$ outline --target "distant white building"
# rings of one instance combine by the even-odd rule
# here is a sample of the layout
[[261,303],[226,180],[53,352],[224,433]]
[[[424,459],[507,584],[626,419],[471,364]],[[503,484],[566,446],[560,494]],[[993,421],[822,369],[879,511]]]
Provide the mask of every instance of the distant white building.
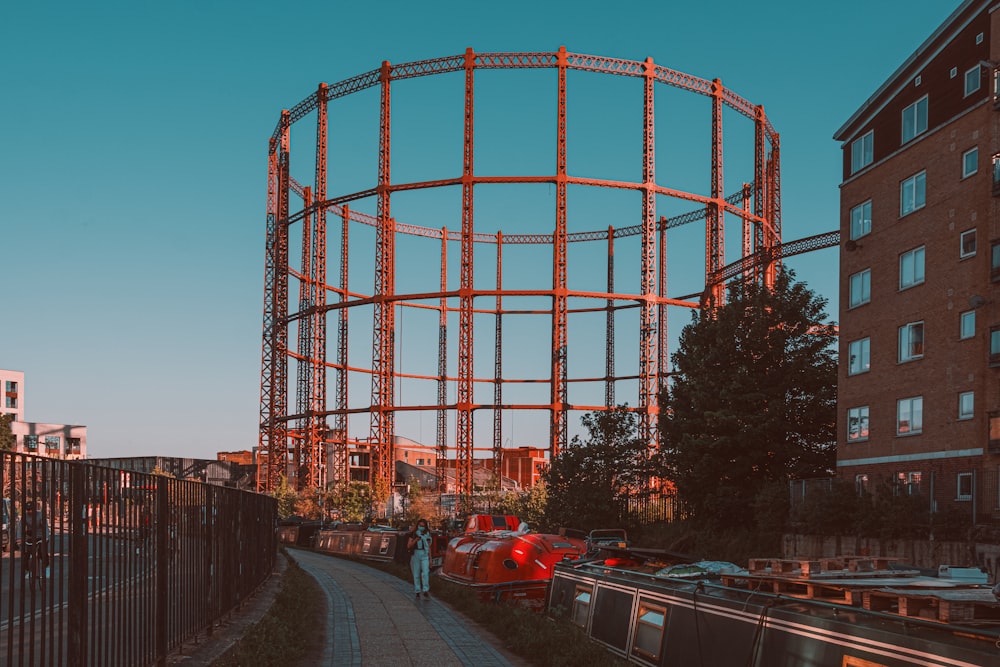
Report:
[[25,385],[24,372],[0,369],[0,387],[3,391],[3,399],[0,403],[0,413],[15,415],[11,427],[16,440],[15,451],[35,455],[63,459],[86,459],[86,426],[29,422],[25,421]]

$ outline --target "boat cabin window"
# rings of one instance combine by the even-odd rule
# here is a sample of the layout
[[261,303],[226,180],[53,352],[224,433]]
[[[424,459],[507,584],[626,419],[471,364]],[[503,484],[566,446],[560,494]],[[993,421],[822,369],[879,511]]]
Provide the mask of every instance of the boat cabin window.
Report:
[[572,622],[581,627],[586,627],[588,618],[591,601],[591,590],[589,587],[577,586],[575,592],[572,611]]
[[652,604],[646,601],[641,601],[639,607],[632,645],[632,654],[658,662],[662,650],[666,615],[666,606]]

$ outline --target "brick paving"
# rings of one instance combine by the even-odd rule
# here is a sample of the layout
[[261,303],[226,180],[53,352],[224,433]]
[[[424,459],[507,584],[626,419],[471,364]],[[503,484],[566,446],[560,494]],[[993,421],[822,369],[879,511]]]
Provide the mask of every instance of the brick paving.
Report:
[[414,599],[412,583],[356,562],[316,553],[296,550],[291,553],[301,567],[318,581],[327,598],[329,612],[325,628],[327,640],[320,666],[378,667],[382,665],[424,667],[522,667],[528,663],[502,650],[492,637],[436,599]]

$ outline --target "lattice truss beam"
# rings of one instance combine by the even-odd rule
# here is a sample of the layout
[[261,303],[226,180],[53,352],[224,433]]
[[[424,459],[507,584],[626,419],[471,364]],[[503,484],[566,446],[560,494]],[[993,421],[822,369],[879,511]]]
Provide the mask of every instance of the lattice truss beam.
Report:
[[[319,89],[283,113],[269,143],[267,189],[258,489],[271,492],[285,475],[301,490],[361,477],[396,484],[395,457],[397,415],[425,411],[433,429],[439,491],[454,496],[455,511],[466,509],[476,487],[473,462],[488,458],[497,472],[505,454],[504,415],[512,415],[509,430],[524,411],[547,412],[549,433],[533,442],[553,457],[567,444],[571,412],[606,410],[624,398],[638,415],[642,436],[655,447],[658,394],[667,380],[667,308],[713,308],[723,303],[725,282],[738,276],[771,285],[782,257],[837,243],[837,232],[781,246],[779,137],[762,110],[722,85],[675,71],[653,63],[570,53],[563,49],[547,53],[474,53],[394,65],[386,62],[374,70]],[[476,174],[475,99],[477,70],[554,69],[555,123],[554,170],[546,175]],[[620,181],[584,176],[568,164],[571,111],[567,98],[573,71],[635,78],[642,83],[642,107],[635,112],[642,128],[640,181]],[[392,88],[399,81],[449,73],[464,75],[461,164],[451,178],[395,183],[392,179]],[[709,99],[711,111],[709,192],[689,192],[656,181],[655,97],[661,85]],[[371,187],[349,192],[328,180],[330,104],[370,88],[378,94],[377,174]],[[476,188],[488,184],[551,185],[555,203],[551,227],[537,234],[476,230]],[[667,231],[704,221],[704,290],[690,296],[668,297]],[[575,187],[633,191],[639,200],[636,224],[581,230],[568,213]],[[533,316],[548,318],[550,368],[532,377],[514,377],[503,359],[509,323]],[[450,187],[461,193],[459,224],[431,229],[392,217],[394,193]],[[433,292],[398,292],[396,266],[400,243],[413,238],[435,239],[439,246],[440,289]],[[402,314],[421,308],[437,313],[436,347],[423,356],[437,360],[436,372],[412,373],[400,363]],[[753,133],[752,176],[728,196],[724,191],[723,116],[727,109],[745,118]],[[604,377],[574,375],[574,320],[583,313],[603,313]],[[507,287],[502,255],[523,245],[545,245],[551,253],[551,280],[528,289]],[[608,282],[604,292],[574,289],[571,244],[604,244]],[[291,176],[291,126],[307,117],[315,118],[315,168],[307,187]],[[370,294],[349,285],[348,261],[359,252],[371,253]],[[624,317],[638,348],[638,368],[623,369],[615,349]],[[475,339],[484,318],[491,318],[493,375],[477,374],[477,360],[487,356]],[[741,222],[740,259],[726,264],[725,219]],[[548,402],[509,401],[517,385],[548,384]],[[495,250],[495,287],[476,287],[477,268],[483,273],[484,248]],[[575,383],[603,385],[603,397],[592,405],[572,402]],[[394,388],[404,380],[424,381],[436,388],[404,403]],[[669,217],[657,215],[657,204],[665,199],[688,205],[688,212]],[[492,411],[492,435],[475,429],[474,414]],[[615,241],[638,237],[638,255],[623,256]],[[336,317],[335,355],[327,351],[327,319]],[[617,293],[615,275],[630,275],[637,290]],[[333,253],[335,286],[327,281],[328,242],[340,252]],[[339,238],[328,239],[327,216],[339,217]],[[448,272],[449,249],[457,254],[457,285]],[[352,446],[370,454],[370,462],[351,461]],[[298,280],[297,305],[289,305],[289,280]],[[290,366],[294,362],[294,411],[289,410]],[[299,251],[289,247],[290,230],[299,227]],[[541,298],[548,300],[548,308],[517,306]],[[432,266],[438,253],[422,253],[421,260]],[[303,203],[295,212],[289,210],[292,193]],[[296,328],[296,349],[289,349],[289,330]],[[327,405],[328,374],[332,374],[332,405]],[[370,343],[370,364],[357,354]],[[492,385],[492,402],[476,387]],[[367,434],[351,418],[368,419]],[[504,214],[517,216],[516,204]],[[359,236],[353,228],[372,228]]]

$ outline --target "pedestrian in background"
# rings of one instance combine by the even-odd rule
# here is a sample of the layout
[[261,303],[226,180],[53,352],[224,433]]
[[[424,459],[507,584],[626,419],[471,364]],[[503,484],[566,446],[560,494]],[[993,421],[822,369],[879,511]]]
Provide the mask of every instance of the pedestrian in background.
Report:
[[432,540],[426,519],[418,519],[416,530],[408,534],[407,548],[410,553],[410,564],[413,577],[416,598],[429,598],[430,549]]

